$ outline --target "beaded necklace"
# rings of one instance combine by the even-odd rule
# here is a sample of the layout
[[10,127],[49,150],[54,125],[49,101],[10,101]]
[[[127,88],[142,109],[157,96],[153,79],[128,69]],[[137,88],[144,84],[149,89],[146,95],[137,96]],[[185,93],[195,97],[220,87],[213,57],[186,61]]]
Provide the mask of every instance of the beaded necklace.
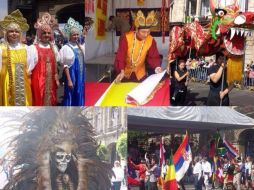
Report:
[[139,51],[137,59],[134,61],[134,54],[133,56],[134,52],[134,51],[136,47],[136,39],[137,41],[136,32],[134,36],[134,41],[131,54],[132,67],[134,65],[135,68],[136,66],[136,64],[139,60],[144,46],[145,40],[142,41],[142,45]]

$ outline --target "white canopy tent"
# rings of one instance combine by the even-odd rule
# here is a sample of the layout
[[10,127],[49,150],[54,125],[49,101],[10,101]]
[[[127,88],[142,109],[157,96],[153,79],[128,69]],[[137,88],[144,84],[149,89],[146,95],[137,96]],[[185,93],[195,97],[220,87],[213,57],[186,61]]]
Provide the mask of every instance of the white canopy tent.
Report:
[[239,129],[254,128],[254,119],[248,117],[236,111],[230,107],[169,107],[138,107],[134,108],[127,108],[128,120],[128,130],[141,131],[155,132],[162,133],[170,132],[177,133],[185,133],[187,129],[190,133],[194,133],[209,132],[219,130],[226,130]]

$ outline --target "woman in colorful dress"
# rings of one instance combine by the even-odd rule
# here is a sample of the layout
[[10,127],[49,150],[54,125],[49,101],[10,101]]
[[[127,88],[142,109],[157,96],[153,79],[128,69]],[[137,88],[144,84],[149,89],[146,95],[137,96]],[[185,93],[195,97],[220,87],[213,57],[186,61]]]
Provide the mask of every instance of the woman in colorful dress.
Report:
[[36,21],[35,27],[37,30],[37,40],[36,44],[30,46],[32,53],[33,59],[35,67],[32,73],[32,78],[31,83],[33,98],[33,106],[53,106],[57,105],[57,97],[56,92],[59,85],[57,70],[57,62],[59,62],[59,55],[57,47],[53,43],[53,30],[57,28],[58,25],[55,19],[51,17],[50,13],[44,13],[42,17]]
[[62,65],[63,63],[64,69],[64,95],[63,106],[84,106],[85,98],[84,99],[85,67],[84,61],[85,49],[85,44],[81,44],[78,42],[81,34],[82,34],[83,27],[76,21],[72,18],[70,18],[64,28],[64,32],[69,39],[68,43],[62,47],[59,53],[60,55],[60,61]]
[[22,33],[27,31],[29,28],[27,21],[19,10],[17,10],[8,15],[3,19],[5,20],[0,21],[0,27],[4,30],[5,36],[5,42],[0,45],[0,106],[32,106],[32,96],[30,84],[30,80],[31,72],[34,67],[30,57],[31,53],[25,44],[21,44]]

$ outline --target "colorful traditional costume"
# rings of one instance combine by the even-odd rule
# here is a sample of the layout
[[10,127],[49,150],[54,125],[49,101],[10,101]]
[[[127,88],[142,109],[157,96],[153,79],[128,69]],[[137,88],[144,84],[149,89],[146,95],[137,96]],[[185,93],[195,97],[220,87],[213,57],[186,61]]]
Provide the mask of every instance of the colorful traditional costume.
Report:
[[6,166],[6,171],[9,175],[8,181],[2,190],[106,190],[110,189],[110,180],[112,172],[108,164],[101,161],[96,154],[96,149],[99,145],[94,138],[93,128],[84,114],[85,108],[61,108],[52,109],[42,108],[34,110],[19,119],[20,125],[13,125],[13,120],[5,123],[4,127],[9,130],[13,129],[12,134],[18,134],[13,137],[5,141],[9,144],[7,151],[0,164]]
[[[67,79],[65,76],[64,83],[64,100],[63,105],[66,106],[84,106],[84,94],[85,72],[85,65],[84,61],[85,49],[85,44],[78,44],[78,42],[74,43],[73,42],[69,42],[69,43],[63,46],[59,53],[60,53],[60,59],[61,65],[62,63],[66,69],[66,66],[69,70],[70,77],[73,84],[73,89],[69,88]],[[77,22],[74,19],[70,18],[65,26],[64,30],[66,34],[66,35],[70,36],[73,31],[82,34],[83,27]]]
[[[146,61],[152,70],[161,66],[161,62],[159,54],[157,47],[156,42],[151,35],[148,35],[145,40],[141,40],[136,36],[136,31],[132,31],[127,33],[122,37],[120,38],[118,51],[116,56],[114,65],[115,69],[118,74],[124,69],[124,74],[125,80],[130,81],[142,81],[146,76]],[[138,29],[147,28],[157,25],[157,20],[156,20],[154,11],[151,11],[148,15],[146,19],[144,15],[140,10],[134,18],[135,27]]]
[[26,45],[19,43],[21,42],[14,43],[10,43],[7,37],[9,31],[18,31],[20,35],[29,29],[27,21],[19,10],[17,10],[6,16],[3,21],[0,21],[0,27],[4,28],[5,36],[5,43],[0,45],[0,105],[5,106],[32,106],[32,96],[29,79],[29,76],[34,67],[30,57],[31,53]]
[[[53,33],[52,29],[56,28],[58,26],[55,19],[51,17],[50,13],[45,13],[40,20],[39,18],[35,26],[37,30],[37,35],[38,43],[30,46],[32,52],[34,64],[36,65],[32,73],[32,77],[31,84],[33,96],[33,106],[49,106],[57,104],[57,98],[56,94],[57,86],[56,81],[58,81],[57,68],[57,62],[59,62],[59,55],[57,47],[52,43],[53,37]],[[51,31],[51,42],[45,43],[41,42],[41,36],[44,31]]]

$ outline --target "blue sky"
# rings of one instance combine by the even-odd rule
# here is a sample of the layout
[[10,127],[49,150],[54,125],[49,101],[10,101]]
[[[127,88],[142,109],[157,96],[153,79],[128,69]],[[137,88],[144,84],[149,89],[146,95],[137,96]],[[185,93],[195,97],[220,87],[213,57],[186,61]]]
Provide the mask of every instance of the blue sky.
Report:
[[0,0],[0,6],[1,4],[0,9],[0,19],[1,21],[4,17],[5,16],[7,15],[8,11],[8,6],[7,1],[9,0]]

